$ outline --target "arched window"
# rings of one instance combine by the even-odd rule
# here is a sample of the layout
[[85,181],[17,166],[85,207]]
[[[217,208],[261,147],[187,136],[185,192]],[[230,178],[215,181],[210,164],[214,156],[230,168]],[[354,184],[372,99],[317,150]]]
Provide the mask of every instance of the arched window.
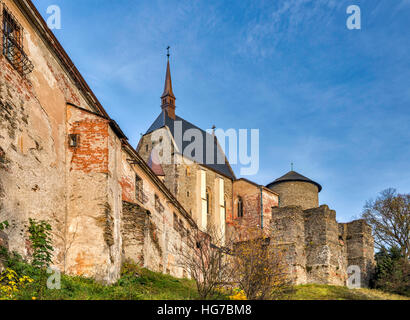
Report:
[[241,218],[243,217],[243,202],[241,197],[238,197],[238,217]]

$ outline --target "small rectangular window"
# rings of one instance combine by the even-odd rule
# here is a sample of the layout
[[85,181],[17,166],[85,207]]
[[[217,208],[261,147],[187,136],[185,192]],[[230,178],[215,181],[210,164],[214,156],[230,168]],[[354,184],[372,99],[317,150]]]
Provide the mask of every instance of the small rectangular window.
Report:
[[135,185],[135,190],[136,200],[143,202],[143,180],[137,175],[136,174]]
[[80,147],[79,146],[80,135],[78,134],[69,134],[69,147],[74,148]]

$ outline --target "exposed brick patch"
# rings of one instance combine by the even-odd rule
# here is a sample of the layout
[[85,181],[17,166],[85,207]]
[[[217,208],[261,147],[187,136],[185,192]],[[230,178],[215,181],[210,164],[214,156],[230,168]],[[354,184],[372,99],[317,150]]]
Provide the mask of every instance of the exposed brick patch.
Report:
[[135,202],[135,187],[134,183],[132,183],[131,179],[125,176],[124,176],[120,182],[120,184],[122,188],[122,200],[125,201],[132,203]]
[[78,147],[69,149],[72,153],[72,170],[78,170],[87,173],[93,172],[104,173],[108,173],[108,142],[109,130],[108,132],[109,125],[107,120],[95,117],[95,119],[86,119],[74,122],[70,134],[78,134],[80,138]]

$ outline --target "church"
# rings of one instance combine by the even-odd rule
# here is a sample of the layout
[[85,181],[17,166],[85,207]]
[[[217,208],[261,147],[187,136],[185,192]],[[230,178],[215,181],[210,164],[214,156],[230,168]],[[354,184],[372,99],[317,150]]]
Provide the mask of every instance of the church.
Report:
[[[293,171],[265,186],[249,180],[236,177],[215,136],[177,115],[175,111],[176,96],[173,91],[170,62],[166,66],[164,91],[161,96],[161,105],[136,148],[131,146],[119,124],[110,117],[30,0],[0,0],[0,16],[2,28],[0,63],[0,222],[8,220],[10,227],[0,233],[0,245],[30,260],[33,252],[26,227],[29,218],[48,221],[52,227],[54,252],[53,265],[64,273],[94,278],[105,283],[113,283],[118,280],[124,262],[131,261],[149,269],[179,277],[190,277],[178,264],[178,252],[196,250],[187,244],[187,234],[196,230],[206,233],[209,228],[215,228],[222,238],[233,233],[240,239],[247,220],[251,219],[259,229],[270,227],[274,231],[270,236],[272,242],[283,247],[289,267],[289,275],[295,283],[319,283],[346,284],[348,267],[354,265],[360,267],[363,285],[367,285],[373,266],[373,240],[370,228],[361,220],[345,224],[337,224],[335,212],[327,206],[319,206],[320,184]],[[175,136],[179,129],[183,133],[193,129],[200,133],[205,141],[212,141],[203,151],[205,158],[221,159],[225,161],[200,162],[182,152],[186,147],[185,142]]]

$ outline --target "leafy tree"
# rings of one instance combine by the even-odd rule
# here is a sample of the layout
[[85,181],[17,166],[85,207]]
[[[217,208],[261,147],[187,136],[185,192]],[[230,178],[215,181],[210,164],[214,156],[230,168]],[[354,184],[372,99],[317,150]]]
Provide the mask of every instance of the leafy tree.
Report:
[[391,248],[396,247],[400,250],[402,256],[408,263],[410,256],[410,194],[398,194],[395,189],[388,189],[381,192],[379,196],[374,200],[367,201],[363,211],[362,216],[373,229],[375,241],[375,245],[381,250],[387,251]]

